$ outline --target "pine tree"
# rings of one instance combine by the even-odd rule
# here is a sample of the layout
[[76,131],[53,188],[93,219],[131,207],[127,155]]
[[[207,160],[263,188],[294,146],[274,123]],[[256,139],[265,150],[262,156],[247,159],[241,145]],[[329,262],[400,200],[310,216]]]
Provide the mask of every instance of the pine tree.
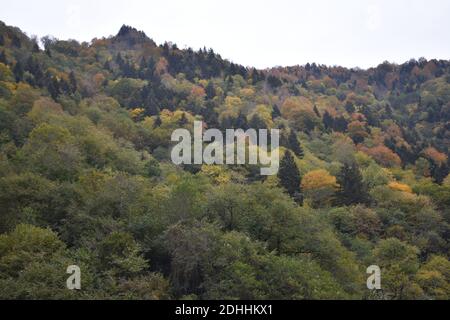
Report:
[[135,78],[136,76],[136,71],[132,63],[128,60],[122,64],[121,68],[123,75],[124,76],[130,78]]
[[159,115],[158,115],[155,120],[153,127],[155,128],[161,126],[162,122],[162,121]]
[[272,75],[269,75],[267,79],[267,81],[269,85],[272,89],[275,89],[279,87],[283,84],[281,80],[277,77]]
[[4,38],[4,37],[1,33],[0,36],[0,46],[4,46],[5,43]]
[[182,126],[186,125],[188,122],[188,120],[186,116],[186,112],[185,114],[184,111],[179,121],[178,122],[179,125]]
[[22,80],[24,75],[24,69],[21,62],[19,60],[14,67],[13,70],[13,72],[15,76],[16,81],[18,82]]
[[226,79],[226,85],[225,90],[226,92],[231,91],[233,86],[234,82],[233,78],[230,76],[229,75]]
[[154,79],[155,69],[156,64],[153,58],[154,57],[150,57],[147,63],[147,68],[145,76],[145,78],[149,80],[153,80]]
[[106,61],[105,61],[104,65],[104,69],[109,70],[107,71],[111,71],[111,68],[109,60],[108,60]]
[[284,188],[290,196],[294,198],[298,202],[302,203],[302,199],[300,191],[300,187],[301,179],[299,170],[296,164],[293,156],[290,151],[286,151],[283,157],[280,162],[279,172],[278,173],[278,177],[280,182],[280,186]]
[[207,85],[205,90],[207,99],[209,99],[209,100],[214,98],[216,94],[214,86],[212,82],[213,81],[209,81],[208,85]]
[[325,113],[323,115],[322,121],[325,128],[325,129],[329,130],[334,128],[334,118],[330,115],[328,111],[325,111]]
[[120,68],[122,68],[122,67],[124,63],[124,61],[120,53],[118,53],[116,57],[115,61]]
[[70,89],[72,94],[76,92],[77,88],[77,83],[75,75],[73,71],[71,71],[69,75],[69,77]]
[[255,68],[253,68],[251,73],[252,83],[254,85],[255,85],[259,82],[264,80],[264,75],[261,73]]
[[254,114],[251,118],[248,124],[248,127],[252,129],[258,129],[256,130],[263,129],[267,129],[267,126],[263,119],[257,114]]
[[70,94],[71,92],[70,84],[62,78],[59,82],[59,87],[61,92],[65,94]]
[[39,45],[35,42],[33,43],[32,52],[35,53],[39,53],[40,51]]
[[247,119],[243,113],[239,113],[239,114],[235,121],[234,122],[234,127],[238,129],[244,129],[244,130],[248,129],[248,124]]
[[58,81],[55,77],[52,77],[48,83],[47,88],[51,96],[55,101],[57,97],[58,97],[61,92],[60,93],[60,89]]
[[347,130],[348,122],[342,115],[334,120],[333,127],[334,130],[340,132],[344,132]]
[[6,55],[4,51],[0,52],[0,63],[2,63],[6,65],[7,63]]
[[272,114],[272,118],[275,119],[276,117],[280,117],[281,115],[281,113],[277,105],[274,104],[273,107]]
[[438,164],[433,161],[431,161],[431,175],[433,178],[434,182],[436,182],[438,184],[442,184],[442,183],[449,173],[449,169],[448,165],[444,163],[442,164]]
[[294,130],[291,130],[288,137],[288,146],[295,154],[297,156],[300,158],[302,158],[304,157],[304,153],[302,148],[297,138],[297,136]]
[[354,103],[352,103],[349,101],[347,101],[345,107],[346,111],[350,114],[354,113],[355,112],[355,108],[353,104]]
[[139,69],[139,76],[142,78],[144,78],[145,74],[145,70],[147,66],[147,64],[144,57],[143,57],[140,62]]
[[21,48],[22,42],[21,44],[21,40],[17,35],[13,35],[12,40],[12,44],[14,47]]
[[339,189],[337,193],[337,205],[365,204],[369,202],[369,197],[366,186],[363,181],[362,176],[358,167],[355,163],[351,164],[346,163],[342,168],[339,174],[338,173],[337,181],[339,185]]

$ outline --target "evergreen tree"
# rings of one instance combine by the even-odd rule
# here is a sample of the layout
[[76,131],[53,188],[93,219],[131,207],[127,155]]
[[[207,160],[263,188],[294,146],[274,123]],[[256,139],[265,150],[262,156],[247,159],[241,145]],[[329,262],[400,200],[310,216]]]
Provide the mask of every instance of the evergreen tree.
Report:
[[339,185],[339,189],[337,193],[337,204],[340,205],[365,204],[369,202],[369,197],[366,186],[363,181],[361,173],[356,163],[350,164],[346,163],[341,169],[340,173],[338,174],[337,181]]
[[39,46],[36,41],[35,43],[34,41],[32,49],[33,54],[34,53],[38,53],[40,50]]
[[291,130],[288,137],[288,145],[290,149],[294,152],[297,157],[302,158],[303,158],[304,154],[303,150],[297,138],[297,136],[294,130]]
[[343,116],[341,116],[335,119],[334,118],[333,125],[333,129],[336,131],[340,132],[344,132],[347,130],[348,122]]
[[16,81],[18,82],[22,80],[24,75],[24,69],[21,62],[19,60],[14,67],[13,70],[13,72],[15,76]]
[[269,75],[267,79],[267,81],[270,87],[274,89],[278,88],[279,87],[283,84],[281,80],[277,77],[272,75]]
[[147,64],[144,57],[143,57],[140,62],[139,69],[139,74],[142,79],[144,75],[145,74],[145,70],[147,66]]
[[260,129],[267,129],[267,126],[263,119],[257,114],[254,114],[251,118],[248,125],[249,127],[250,128],[259,130]]
[[66,94],[70,94],[71,92],[70,84],[66,81],[63,79],[62,78],[59,82],[59,87],[62,93]]
[[153,80],[154,78],[155,68],[155,64],[156,66],[154,59],[151,57],[150,57],[147,63],[147,67],[145,77],[146,79]]
[[179,125],[182,126],[186,125],[188,122],[188,120],[186,116],[186,112],[185,114],[184,111],[179,121],[178,122]]
[[13,35],[12,40],[12,44],[14,47],[21,48],[21,40],[17,35]]
[[284,155],[280,162],[280,165],[278,173],[278,177],[280,182],[280,186],[284,188],[290,196],[294,198],[298,202],[302,203],[302,199],[300,191],[300,187],[301,179],[299,170],[296,164],[293,156],[291,152],[287,150]]
[[60,92],[59,84],[57,79],[55,77],[51,77],[50,81],[48,83],[47,88],[51,96],[55,101],[58,96],[59,96]]
[[30,72],[34,77],[34,84],[38,85],[42,85],[44,74],[40,65],[37,60],[32,56],[30,56],[26,62],[24,70]]
[[109,70],[107,71],[111,71],[111,68],[109,60],[108,60],[106,61],[105,61],[104,65],[104,69]]
[[73,71],[71,71],[69,75],[69,79],[70,89],[72,94],[76,92],[77,90],[77,83],[75,75]]
[[208,85],[207,85],[205,90],[207,99],[209,99],[209,100],[214,98],[216,94],[214,86],[212,82],[213,81],[209,81]]
[[387,116],[390,118],[391,118],[393,113],[392,109],[388,103],[385,108]]
[[251,75],[252,79],[252,84],[255,85],[260,81],[262,80],[260,75],[258,71],[258,70],[255,69],[257,68],[253,68],[252,71]]
[[207,100],[209,101],[206,101],[205,108],[202,109],[200,113],[202,116],[205,122],[211,127],[219,127],[218,116],[217,112],[214,109],[214,104],[211,100]]
[[281,115],[281,113],[277,105],[274,104],[273,107],[272,114],[272,118],[275,119],[276,117],[280,117]]
[[449,169],[448,165],[444,163],[442,164],[438,164],[433,161],[431,161],[430,171],[434,181],[438,184],[442,184],[442,183],[449,173]]
[[124,62],[124,61],[120,53],[121,52],[119,52],[116,57],[115,61],[120,68],[123,66]]
[[0,63],[2,63],[6,65],[7,63],[6,55],[4,51],[0,52]]
[[230,76],[229,75],[226,79],[225,93],[226,92],[227,92],[231,90],[232,90],[232,89],[234,82],[233,78]]
[[325,111],[324,115],[323,113],[322,121],[325,128],[325,129],[329,130],[334,128],[334,118],[330,115],[328,111]]
[[0,46],[4,46],[5,43],[4,38],[4,37],[1,33],[0,36]]
[[355,112],[355,108],[353,104],[354,103],[352,103],[348,101],[347,100],[345,107],[346,111],[350,114],[351,114]]
[[136,71],[133,65],[130,61],[126,60],[122,65],[121,68],[123,75],[124,76],[130,78],[135,78],[136,76]]
[[248,124],[247,119],[243,113],[239,113],[238,117],[237,118],[234,122],[234,127],[238,129],[248,130]]
[[32,54],[27,60],[25,66],[25,70],[28,71],[34,75],[36,69],[38,65],[36,61],[33,57]]
[[161,126],[162,122],[160,116],[158,115],[155,120],[153,127],[155,128]]

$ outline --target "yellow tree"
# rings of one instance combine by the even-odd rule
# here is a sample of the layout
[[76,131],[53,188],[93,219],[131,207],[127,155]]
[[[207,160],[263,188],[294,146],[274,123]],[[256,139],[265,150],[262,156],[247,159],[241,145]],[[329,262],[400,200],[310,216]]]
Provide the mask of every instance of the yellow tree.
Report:
[[284,102],[281,107],[281,113],[283,117],[291,121],[293,126],[298,130],[307,131],[311,130],[320,123],[320,120],[314,112],[312,102],[308,99],[304,97],[288,97]]
[[337,189],[338,185],[336,181],[336,177],[332,176],[327,170],[319,169],[308,172],[302,179],[301,188],[303,191],[305,196],[313,207],[320,207],[329,205],[331,203],[334,194]]

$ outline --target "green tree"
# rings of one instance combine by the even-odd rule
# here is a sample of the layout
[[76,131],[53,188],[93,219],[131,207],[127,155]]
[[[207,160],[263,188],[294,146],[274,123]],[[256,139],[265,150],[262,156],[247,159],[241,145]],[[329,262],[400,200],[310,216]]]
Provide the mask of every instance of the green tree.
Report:
[[102,241],[99,245],[98,253],[99,255],[100,268],[105,271],[114,275],[123,276],[127,276],[137,274],[139,273],[147,267],[147,263],[144,258],[140,254],[140,248],[129,233],[121,232],[113,232]]
[[302,158],[304,157],[304,154],[303,149],[300,144],[297,138],[297,136],[294,130],[292,128],[291,130],[288,137],[288,145],[289,147],[294,153],[297,157]]
[[339,188],[336,194],[337,199],[337,203],[343,205],[360,204],[364,204],[369,202],[369,197],[366,185],[364,184],[362,176],[358,166],[354,163],[350,164],[345,163],[342,167],[340,172],[337,177]]
[[69,74],[69,82],[71,93],[74,94],[77,90],[77,81],[75,75],[73,71],[72,70]]
[[300,192],[300,186],[301,182],[300,173],[293,156],[291,152],[287,150],[284,155],[280,162],[280,165],[278,173],[278,177],[280,181],[280,185],[285,189],[290,196],[295,198],[298,202],[302,203],[302,199]]
[[382,286],[385,296],[386,296],[392,299],[398,299],[417,298],[417,295],[421,293],[421,290],[413,280],[419,267],[418,255],[419,251],[417,248],[399,240],[394,238],[383,240],[381,240],[373,251],[374,264],[381,266]]
[[15,76],[16,82],[22,81],[24,76],[24,69],[22,64],[19,60],[15,65],[13,69],[13,72]]
[[74,263],[70,259],[64,243],[60,241],[55,233],[47,229],[43,229],[29,225],[21,225],[17,226],[12,232],[0,235],[0,289],[0,299],[69,299],[77,297],[78,293],[67,289],[66,284],[67,275],[66,272],[66,267]]
[[435,299],[448,300],[450,293],[450,263],[448,259],[442,256],[432,256],[419,270],[416,276],[416,280],[420,285],[423,289],[427,299]]
[[0,57],[0,63],[2,63],[6,65],[7,65],[7,60],[6,55],[4,49],[2,52],[1,50]]
[[36,172],[43,174],[50,179],[69,180],[74,178],[82,167],[82,156],[79,149],[76,144],[75,138],[65,127],[52,125],[45,123],[33,129],[27,142],[19,153],[20,160],[24,162],[25,165],[29,165]]

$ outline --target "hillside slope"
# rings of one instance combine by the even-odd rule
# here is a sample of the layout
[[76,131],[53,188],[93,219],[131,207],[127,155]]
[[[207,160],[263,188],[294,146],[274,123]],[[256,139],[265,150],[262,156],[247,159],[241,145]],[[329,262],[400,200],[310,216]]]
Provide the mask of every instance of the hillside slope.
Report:
[[[256,70],[223,59],[211,49],[180,49],[172,43],[158,45],[142,32],[124,25],[116,36],[83,43],[44,38],[42,48],[17,28],[0,24],[0,298],[63,298],[168,299],[331,299],[448,299],[450,295],[449,229],[450,213],[450,61],[418,59],[397,66],[386,62],[367,70],[311,65]],[[170,161],[171,133],[177,127],[192,130],[194,120],[203,120],[209,128],[281,129],[282,160],[278,176],[261,177],[258,166],[175,165]],[[65,290],[66,266],[73,264],[81,266],[82,291]],[[383,289],[373,292],[366,288],[366,267],[375,264],[381,266]]]

